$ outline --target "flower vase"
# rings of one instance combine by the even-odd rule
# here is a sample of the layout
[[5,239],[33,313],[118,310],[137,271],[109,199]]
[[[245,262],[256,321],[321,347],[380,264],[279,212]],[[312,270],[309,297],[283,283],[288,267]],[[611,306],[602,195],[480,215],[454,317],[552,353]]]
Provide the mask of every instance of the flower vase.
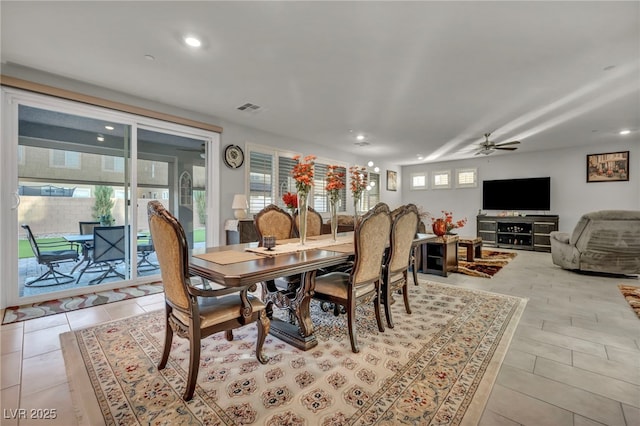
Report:
[[446,226],[446,222],[442,219],[437,219],[433,222],[432,227],[433,233],[439,237],[440,237],[446,234],[447,232]]
[[337,233],[338,223],[337,216],[338,200],[330,200],[330,205],[329,203],[330,211],[330,220],[332,240],[337,242]]
[[358,208],[360,204],[360,197],[354,197],[354,229],[357,224],[358,220]]
[[299,224],[298,226],[300,242],[301,245],[305,245],[306,241],[307,219],[308,205],[308,201],[307,194],[303,194],[299,192],[298,195],[298,214]]

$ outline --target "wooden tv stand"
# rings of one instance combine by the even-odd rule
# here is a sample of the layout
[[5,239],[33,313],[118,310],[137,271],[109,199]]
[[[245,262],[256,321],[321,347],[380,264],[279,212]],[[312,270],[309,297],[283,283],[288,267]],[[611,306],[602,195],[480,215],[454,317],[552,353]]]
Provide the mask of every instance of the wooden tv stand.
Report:
[[501,216],[477,215],[477,235],[482,238],[484,246],[548,252],[551,252],[550,237],[550,232],[558,230],[559,217],[554,215]]

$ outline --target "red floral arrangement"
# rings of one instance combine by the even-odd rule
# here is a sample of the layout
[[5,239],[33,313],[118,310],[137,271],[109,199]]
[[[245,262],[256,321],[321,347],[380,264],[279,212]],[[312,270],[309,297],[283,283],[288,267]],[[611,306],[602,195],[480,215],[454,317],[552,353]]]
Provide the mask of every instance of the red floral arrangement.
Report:
[[298,206],[298,202],[297,195],[290,192],[286,192],[282,197],[283,203],[284,201],[285,206],[293,212]]
[[292,169],[291,173],[296,183],[296,188],[299,194],[307,195],[313,185],[314,171],[314,161],[317,156],[311,155],[304,157],[303,162],[300,161],[300,155],[297,155],[292,158],[298,162]]
[[362,192],[366,189],[367,183],[367,176],[365,167],[361,166],[354,165],[354,166],[349,167],[350,179],[350,188],[353,195],[354,199],[360,199]]
[[344,172],[338,172],[337,169],[341,166],[333,165],[327,165],[326,182],[325,190],[327,190],[330,200],[334,202],[339,199],[339,191],[344,188],[345,188],[345,184],[344,180],[345,174]]
[[461,228],[465,226],[467,222],[467,217],[457,221],[453,221],[453,213],[448,211],[442,211],[443,216],[439,218],[432,217],[432,224],[434,224],[440,220],[444,222],[445,226],[446,232],[449,233],[454,229]]

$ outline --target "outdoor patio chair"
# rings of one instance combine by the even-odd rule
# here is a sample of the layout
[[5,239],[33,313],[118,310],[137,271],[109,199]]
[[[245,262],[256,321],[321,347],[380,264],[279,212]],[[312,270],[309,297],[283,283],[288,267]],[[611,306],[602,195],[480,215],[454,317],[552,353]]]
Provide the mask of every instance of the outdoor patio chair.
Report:
[[35,279],[25,283],[25,286],[33,286],[36,282],[52,280],[56,282],[45,284],[41,284],[35,287],[42,287],[65,284],[74,280],[73,276],[62,273],[57,268],[61,263],[78,261],[79,257],[78,251],[79,247],[77,244],[60,241],[56,242],[37,242],[29,226],[23,223],[22,228],[27,232],[27,237],[37,261],[41,265],[45,265],[48,269],[45,273]]
[[149,235],[147,242],[139,242],[137,245],[137,251],[139,259],[137,266],[138,272],[142,272],[154,270],[159,268],[159,265],[150,261],[149,256],[153,254],[155,250],[152,238]]
[[84,273],[90,268],[101,267],[100,271],[102,274],[88,283],[92,285],[101,283],[104,279],[112,277],[119,277],[125,280],[125,275],[116,270],[118,264],[125,261],[125,226],[108,226],[106,227],[96,226],[93,231],[94,236],[93,241],[93,251],[91,255],[91,260],[85,267],[80,274],[77,281],[79,282]]

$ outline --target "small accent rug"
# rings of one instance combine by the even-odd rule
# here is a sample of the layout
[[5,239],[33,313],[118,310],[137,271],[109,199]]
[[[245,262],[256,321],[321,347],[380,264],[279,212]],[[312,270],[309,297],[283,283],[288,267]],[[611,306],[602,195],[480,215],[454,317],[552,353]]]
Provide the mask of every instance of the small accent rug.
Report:
[[618,285],[621,292],[630,306],[635,312],[640,319],[640,287],[625,285]]
[[158,311],[62,334],[60,338],[75,411],[80,424],[137,425],[363,425],[475,425],[480,418],[507,349],[526,303],[526,299],[431,282],[421,281],[419,286],[409,286],[413,314],[407,315],[401,302],[392,305],[396,328],[378,332],[372,307],[359,307],[356,317],[360,353],[352,353],[347,332],[345,314],[335,318],[332,312],[323,313],[315,300],[310,306],[319,344],[307,352],[301,351],[272,336],[267,337],[263,352],[271,359],[264,366],[255,359],[256,326],[251,324],[234,331],[234,340],[229,343],[221,332],[203,340],[198,380],[194,397],[188,404],[181,399],[188,367],[189,345],[186,339],[175,337],[166,370],[158,371],[156,367],[163,349],[164,311]]
[[164,291],[162,282],[146,284],[106,291],[36,303],[17,307],[10,307],[6,308],[2,324],[7,324],[80,309],[147,295],[157,293]]
[[513,259],[517,256],[517,253],[511,252],[506,252],[483,249],[482,252],[482,258],[475,258],[473,262],[466,262],[466,250],[459,251],[458,272],[467,275],[479,277],[490,278],[497,273]]

